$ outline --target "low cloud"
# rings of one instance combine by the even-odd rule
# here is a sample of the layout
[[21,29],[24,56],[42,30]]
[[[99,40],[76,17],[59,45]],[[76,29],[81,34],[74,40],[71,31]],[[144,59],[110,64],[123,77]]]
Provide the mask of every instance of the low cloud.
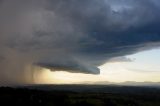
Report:
[[117,57],[109,59],[108,62],[132,62],[136,59],[133,59],[122,56],[123,57]]

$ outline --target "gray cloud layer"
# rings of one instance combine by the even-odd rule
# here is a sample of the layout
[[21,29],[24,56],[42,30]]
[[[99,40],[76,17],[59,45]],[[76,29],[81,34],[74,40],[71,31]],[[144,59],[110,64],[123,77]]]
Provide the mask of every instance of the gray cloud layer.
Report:
[[0,75],[0,83],[10,82],[11,83],[32,82],[32,72],[33,66],[37,66],[49,68],[53,70],[64,70],[72,72],[77,72],[97,74],[101,73],[97,67],[112,58],[134,53],[139,51],[159,46],[160,36],[160,22],[159,18],[160,2],[157,0],[0,0],[0,28],[0,66],[1,70]]

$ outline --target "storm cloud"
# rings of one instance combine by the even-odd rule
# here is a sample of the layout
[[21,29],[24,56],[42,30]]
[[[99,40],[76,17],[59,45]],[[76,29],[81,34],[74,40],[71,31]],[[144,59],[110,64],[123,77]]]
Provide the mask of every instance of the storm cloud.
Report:
[[32,83],[33,71],[36,67],[41,67],[48,68],[54,71],[62,70],[77,73],[83,73],[98,74],[101,72],[97,67],[109,61],[110,59],[135,53],[140,51],[154,48],[159,46],[160,40],[160,13],[159,15],[160,7],[160,2],[157,0],[1,0],[0,4],[0,66],[0,83]]

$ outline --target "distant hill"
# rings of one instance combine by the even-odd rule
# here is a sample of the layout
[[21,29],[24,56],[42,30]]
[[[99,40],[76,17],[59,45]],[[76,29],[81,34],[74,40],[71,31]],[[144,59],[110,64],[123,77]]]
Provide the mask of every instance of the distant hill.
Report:
[[128,82],[120,83],[118,84],[123,85],[136,86],[147,86],[156,87],[160,87],[160,82],[138,82],[130,81],[126,81]]
[[116,85],[129,86],[142,86],[155,87],[160,87],[160,82],[146,82],[148,81],[144,82],[141,82],[129,81],[119,83],[104,81],[100,81],[98,82],[82,82],[85,84],[98,85]]
[[22,88],[35,89],[39,90],[48,91],[60,91],[79,92],[77,93],[85,92],[90,93],[88,92],[93,93],[93,92],[100,93],[110,93],[127,94],[139,94],[148,93],[157,94],[158,91],[160,94],[160,88],[158,87],[142,86],[136,86],[120,85],[96,85],[90,84],[86,85],[88,84],[83,85],[78,84],[74,84],[72,85],[34,85],[19,87]]

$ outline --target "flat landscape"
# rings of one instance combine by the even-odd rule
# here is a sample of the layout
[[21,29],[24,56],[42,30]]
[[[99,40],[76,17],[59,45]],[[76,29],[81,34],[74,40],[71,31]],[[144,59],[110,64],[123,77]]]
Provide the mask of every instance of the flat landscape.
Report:
[[0,90],[0,103],[5,105],[26,106],[75,106],[160,106],[160,90],[159,88],[147,87],[126,86],[106,85],[38,85],[34,86],[30,85],[31,86],[15,87],[1,87]]

